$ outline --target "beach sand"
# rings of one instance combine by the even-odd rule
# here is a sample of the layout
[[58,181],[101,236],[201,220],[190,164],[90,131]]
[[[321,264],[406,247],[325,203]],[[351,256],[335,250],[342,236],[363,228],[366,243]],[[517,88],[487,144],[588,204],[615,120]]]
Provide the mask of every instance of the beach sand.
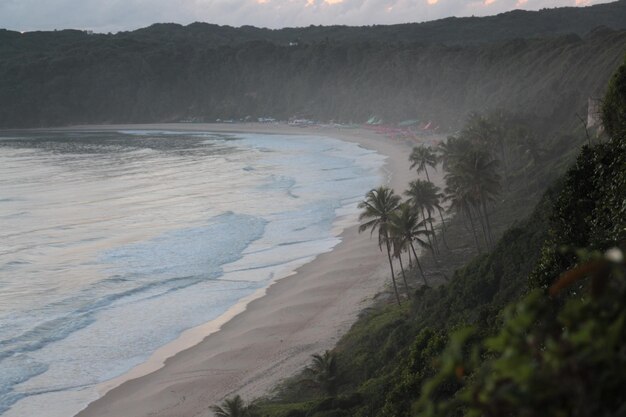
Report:
[[[127,374],[101,386],[102,397],[79,413],[78,417],[186,417],[211,415],[207,407],[237,393],[249,401],[266,394],[282,380],[292,376],[309,363],[311,355],[332,348],[356,320],[359,311],[371,304],[373,298],[386,283],[388,275],[386,255],[379,251],[375,237],[371,238],[369,232],[360,235],[354,225],[341,232],[341,242],[330,252],[322,254],[290,276],[276,281],[266,290],[242,302],[216,321],[184,333],[179,339],[160,350],[146,363]],[[241,125],[159,124],[160,125],[86,126],[71,128],[75,130],[124,130],[128,129],[163,130],[186,130],[216,132],[241,132],[321,135],[358,143],[387,157],[385,165],[387,185],[401,193],[415,176],[409,169],[408,155],[415,142],[393,140],[366,130],[323,127],[300,128],[283,125],[245,124]]]

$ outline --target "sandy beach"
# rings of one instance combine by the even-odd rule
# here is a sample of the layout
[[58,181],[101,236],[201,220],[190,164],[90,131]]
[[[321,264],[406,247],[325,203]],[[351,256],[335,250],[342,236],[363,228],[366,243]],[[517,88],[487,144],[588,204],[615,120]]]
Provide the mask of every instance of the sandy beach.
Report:
[[[100,390],[104,395],[79,413],[78,417],[140,417],[144,416],[175,417],[207,416],[207,407],[237,392],[247,401],[265,395],[282,380],[295,374],[309,362],[310,355],[331,348],[356,320],[359,311],[372,302],[372,298],[386,283],[387,272],[386,255],[382,254],[369,233],[359,234],[356,226],[343,230],[340,243],[330,252],[323,254],[288,277],[278,280],[266,290],[244,300],[216,321],[184,333],[179,339],[157,351],[148,362],[125,375],[103,385]],[[159,124],[155,125],[78,126],[72,130],[120,130],[129,129],[228,132],[242,132],[321,135],[358,143],[387,157],[385,165],[387,184],[401,193],[415,176],[409,169],[408,155],[414,142],[393,140],[366,130],[329,127],[300,128],[282,125],[247,124],[243,125]]]

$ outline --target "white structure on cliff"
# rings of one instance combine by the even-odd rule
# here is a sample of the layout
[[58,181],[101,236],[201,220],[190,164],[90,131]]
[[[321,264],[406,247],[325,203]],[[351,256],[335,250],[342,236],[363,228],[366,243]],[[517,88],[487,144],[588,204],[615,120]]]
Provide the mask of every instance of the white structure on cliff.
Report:
[[587,128],[596,127],[600,130],[602,127],[601,112],[601,107],[602,103],[601,99],[593,98],[591,96],[588,100]]

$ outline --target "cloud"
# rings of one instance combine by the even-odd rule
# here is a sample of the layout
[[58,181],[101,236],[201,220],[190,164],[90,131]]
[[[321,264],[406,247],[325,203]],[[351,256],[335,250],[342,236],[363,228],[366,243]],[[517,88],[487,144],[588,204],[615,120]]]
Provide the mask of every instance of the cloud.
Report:
[[451,16],[487,15],[499,13],[517,8],[535,10],[546,7],[579,6],[608,2],[608,0],[45,0],[0,0],[0,27],[23,31],[60,29],[65,28],[90,29],[99,32],[112,32],[135,29],[157,22],[174,22],[184,24],[200,21],[237,26],[248,25],[277,28],[277,27],[339,24],[354,25],[385,24],[426,21]]

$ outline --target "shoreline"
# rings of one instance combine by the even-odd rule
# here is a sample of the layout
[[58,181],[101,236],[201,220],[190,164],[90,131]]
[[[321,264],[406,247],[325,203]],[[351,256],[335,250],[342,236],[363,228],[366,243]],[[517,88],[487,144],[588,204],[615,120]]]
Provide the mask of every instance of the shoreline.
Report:
[[[206,412],[207,407],[236,392],[249,400],[268,394],[280,381],[293,375],[309,361],[310,355],[333,347],[354,322],[358,314],[385,285],[386,259],[371,240],[369,234],[358,235],[357,226],[347,226],[338,235],[340,242],[329,252],[320,254],[310,262],[240,301],[216,319],[185,331],[175,340],[161,347],[146,361],[120,376],[96,386],[100,397],[78,413],[76,417],[95,416],[194,416]],[[316,135],[357,143],[386,157],[383,167],[385,182],[398,192],[405,189],[411,176],[407,154],[416,142],[390,139],[367,130],[317,126],[304,129],[285,125],[249,124],[151,124],[147,125],[127,125],[79,126],[44,130],[73,131],[134,130],[184,131]]]

